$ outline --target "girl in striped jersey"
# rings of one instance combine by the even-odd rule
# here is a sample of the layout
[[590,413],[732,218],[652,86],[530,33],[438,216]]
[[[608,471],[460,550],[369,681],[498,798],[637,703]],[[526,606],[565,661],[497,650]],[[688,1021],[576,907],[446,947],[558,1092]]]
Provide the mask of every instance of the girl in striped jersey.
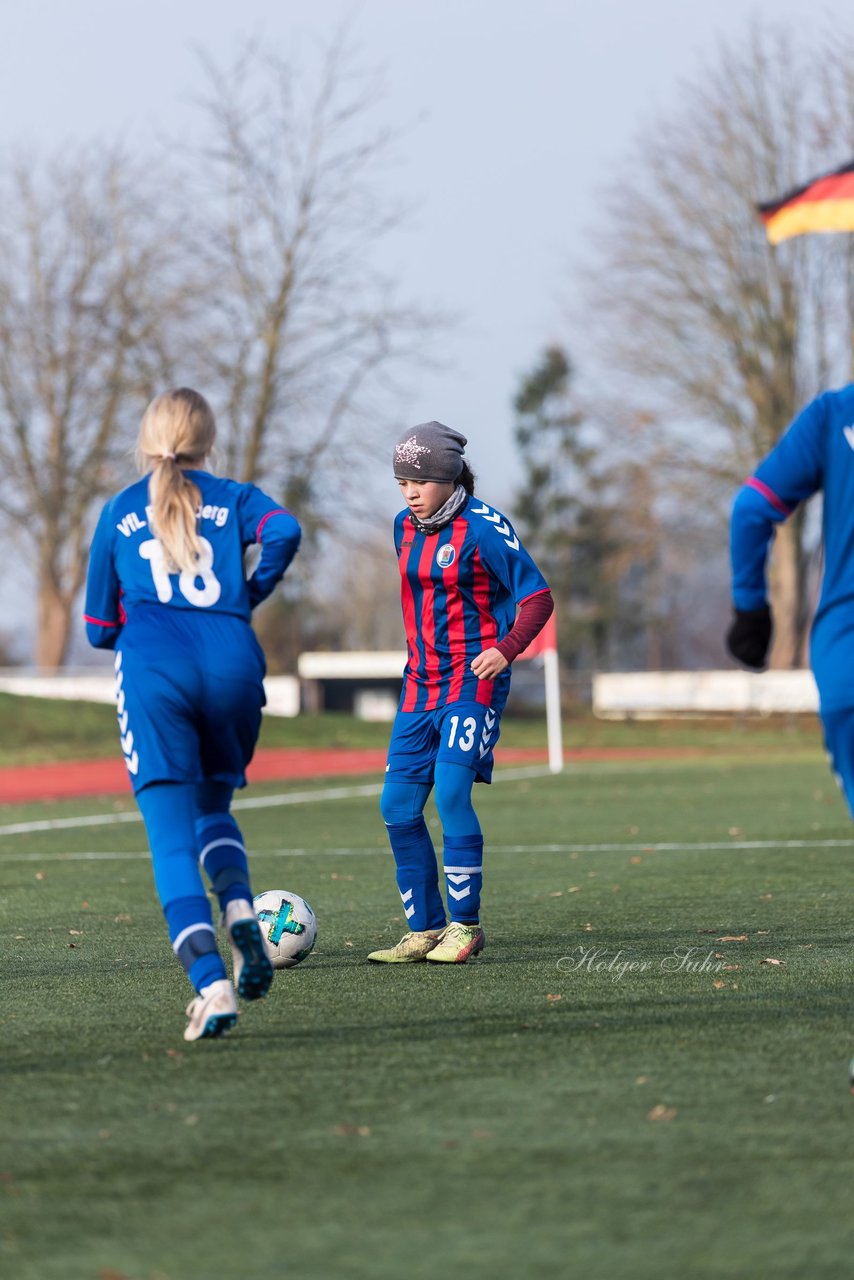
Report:
[[[187,1009],[186,1040],[223,1035],[237,1020],[236,993],[251,1001],[266,994],[273,976],[254,911],[244,841],[229,808],[234,787],[242,787],[260,728],[265,661],[250,624],[251,610],[274,590],[297,550],[301,529],[293,516],[253,485],[214,476],[203,467],[214,446],[215,424],[210,406],[198,392],[183,388],[158,396],[147,408],[140,427],[136,458],[144,477],[112,498],[101,512],[90,554],[85,613],[88,638],[95,647],[114,649],[120,742],[151,847],[155,882],[174,950],[197,994]],[[234,960],[234,984],[229,980],[218,947],[200,865],[218,898]]]
[[[392,466],[407,508],[397,516],[394,527],[408,655],[401,697],[391,736],[381,807],[396,865],[397,883],[410,931],[395,947],[372,952],[368,959],[385,963],[437,962],[462,963],[483,949],[485,939],[479,918],[484,838],[471,800],[474,782],[491,782],[494,750],[509,689],[511,663],[537,635],[554,609],[547,583],[504,515],[474,496],[474,478],[463,455],[466,437],[436,421],[410,428],[395,445]],[[435,851],[422,813],[432,788],[443,830],[443,866],[450,922],[446,920]]]

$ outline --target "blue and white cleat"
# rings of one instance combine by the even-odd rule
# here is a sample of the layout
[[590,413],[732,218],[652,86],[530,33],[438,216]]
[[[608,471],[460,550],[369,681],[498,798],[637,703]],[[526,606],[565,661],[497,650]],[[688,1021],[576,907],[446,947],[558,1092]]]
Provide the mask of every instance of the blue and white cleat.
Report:
[[266,995],[270,988],[274,974],[273,966],[265,946],[260,925],[252,904],[248,901],[234,900],[227,905],[223,919],[231,943],[233,959],[234,982],[238,995],[247,1000],[256,1000]]
[[203,1038],[218,1038],[228,1033],[236,1025],[238,1014],[237,1003],[234,989],[230,980],[219,980],[204,988],[187,1007],[186,1012],[189,1022],[184,1032],[184,1040],[193,1041]]

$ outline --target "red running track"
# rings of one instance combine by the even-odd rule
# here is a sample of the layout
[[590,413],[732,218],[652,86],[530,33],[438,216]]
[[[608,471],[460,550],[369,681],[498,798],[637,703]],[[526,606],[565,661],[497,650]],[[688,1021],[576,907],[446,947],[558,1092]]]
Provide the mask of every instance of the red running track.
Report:
[[[0,769],[0,804],[28,803],[131,793],[127,771],[121,756],[104,760],[72,761]],[[257,751],[248,771],[249,782],[285,781],[372,773],[381,779],[387,755],[384,749],[332,749],[264,748]],[[612,762],[695,757],[703,753],[700,749],[667,747],[615,748],[567,749],[564,754],[566,763],[591,761]],[[548,753],[543,749],[499,748],[497,759],[498,765],[546,763]]]
[[[0,804],[27,803],[104,795],[130,794],[129,777],[121,756],[109,759],[61,762],[0,769]],[[387,755],[384,749],[354,750],[341,749],[311,750],[292,748],[258,749],[248,771],[249,782],[276,781],[374,773],[382,777]],[[547,759],[543,750],[509,749],[500,753],[502,763],[537,762]]]

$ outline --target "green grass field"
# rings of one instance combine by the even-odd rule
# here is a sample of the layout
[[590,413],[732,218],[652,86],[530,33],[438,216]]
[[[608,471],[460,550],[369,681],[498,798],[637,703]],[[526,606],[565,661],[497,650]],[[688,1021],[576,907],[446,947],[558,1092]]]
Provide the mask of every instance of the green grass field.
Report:
[[[567,748],[636,747],[697,747],[714,750],[753,749],[771,750],[812,748],[820,745],[820,734],[816,718],[723,719],[698,725],[691,721],[653,721],[633,723],[601,721],[581,712],[566,718],[563,737]],[[0,693],[0,767],[65,760],[116,756],[118,752],[115,706],[57,701]],[[388,724],[364,722],[345,714],[329,713],[322,715],[303,715],[296,719],[264,717],[259,746],[264,747],[340,748],[385,747],[389,730]],[[501,738],[505,746],[546,748],[546,730],[541,718],[504,717]]]
[[[309,1280],[425,1280],[434,1276],[587,1278],[838,1277],[849,1273],[854,1239],[851,1210],[852,1117],[846,1065],[854,1049],[851,973],[854,830],[829,775],[814,730],[681,727],[679,740],[706,753],[681,760],[575,765],[558,779],[511,770],[478,796],[488,846],[484,913],[488,944],[482,959],[456,968],[370,966],[364,953],[401,935],[404,926],[374,795],[339,795],[376,778],[252,788],[272,804],[239,813],[253,853],[255,888],[294,888],[314,905],[320,930],[316,951],[300,968],[278,976],[269,999],[247,1008],[230,1039],[186,1045],[181,1037],[189,988],[173,959],[153,893],[141,824],[130,822],[8,834],[8,825],[130,810],[114,800],[0,809],[4,1099],[0,1164],[0,1270],[18,1280],[244,1280],[292,1275]],[[272,801],[293,792],[316,794],[295,804]],[[636,725],[621,740],[637,746],[645,730]]]

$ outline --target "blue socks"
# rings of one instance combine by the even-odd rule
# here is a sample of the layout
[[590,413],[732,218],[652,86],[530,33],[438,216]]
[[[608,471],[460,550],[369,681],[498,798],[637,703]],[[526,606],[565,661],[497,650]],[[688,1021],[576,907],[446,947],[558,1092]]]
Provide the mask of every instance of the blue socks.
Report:
[[478,924],[482,883],[483,835],[453,836],[446,834],[444,838],[444,870],[450,917],[452,921],[467,924]]
[[380,802],[381,812],[386,825],[396,865],[397,883],[407,920],[412,931],[439,930],[445,926],[445,911],[438,885],[438,872],[434,847],[422,814],[430,789],[429,785],[415,782],[386,780]]
[[438,885],[438,871],[433,844],[423,817],[404,823],[387,823],[387,829],[396,865],[397,884],[409,926],[413,931],[438,930],[445,926],[445,911]]
[[224,912],[228,903],[235,899],[252,900],[247,858],[242,835],[236,822],[229,813],[214,813],[198,818],[195,824],[195,832],[200,864],[204,870],[218,899],[220,908]]
[[[200,849],[197,844],[197,795],[195,784],[171,783],[154,783],[140,790],[136,798],[145,823],[152,855],[155,885],[165,916],[173,949],[197,991],[227,976],[225,966],[218,951],[211,910],[199,866]],[[218,844],[206,860],[211,877],[220,891],[220,901],[236,897],[251,897],[243,843],[236,825],[227,813],[206,817],[211,826],[205,828],[207,841],[230,841]],[[232,789],[224,787],[222,798],[216,790],[217,799],[225,798],[226,810]]]
[[197,991],[227,976],[223,961],[217,947],[210,906],[206,896],[193,896],[173,900],[165,906],[164,911],[174,952],[186,971],[191,982]]
[[471,770],[451,762],[438,762],[435,771],[436,802],[444,832],[444,854],[443,861],[450,918],[454,922],[473,924],[478,922],[482,882],[483,836],[471,799],[475,774]]
[[[387,780],[381,797],[381,807],[395,860],[397,882],[407,921],[413,931],[442,929],[445,923],[444,903],[439,889],[435,850],[422,812],[431,788],[422,783]],[[474,773],[466,767],[441,762],[435,768],[436,802],[444,832],[444,872],[450,919],[455,922],[470,924],[478,923],[482,885],[483,837],[471,800]]]

